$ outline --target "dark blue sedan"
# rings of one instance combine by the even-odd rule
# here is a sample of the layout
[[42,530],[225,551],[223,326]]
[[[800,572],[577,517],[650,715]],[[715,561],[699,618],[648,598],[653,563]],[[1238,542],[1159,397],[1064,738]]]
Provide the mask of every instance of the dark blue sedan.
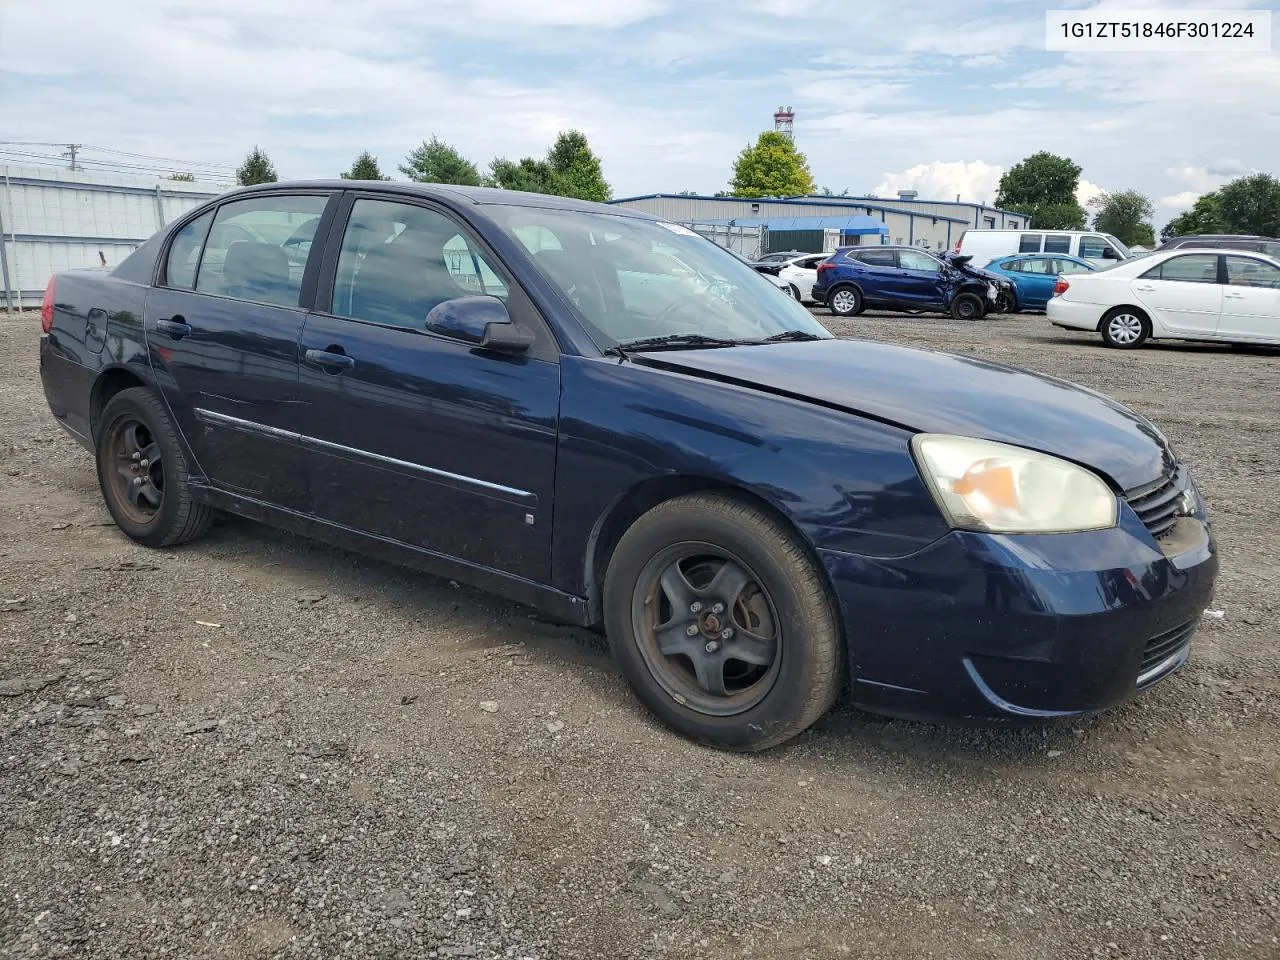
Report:
[[990,262],[985,269],[1010,279],[1014,284],[1016,291],[1016,301],[1009,313],[1023,309],[1043,311],[1052,297],[1058,277],[1075,273],[1096,271],[1098,267],[1086,260],[1063,254],[1054,255],[1038,254],[1022,254],[998,258]]
[[1112,400],[1058,380],[979,360],[835,338],[746,264],[684,228],[634,212],[545,196],[406,184],[341,181],[262,185],[226,194],[182,217],[114,269],[62,272],[51,281],[42,310],[41,375],[52,414],[95,456],[101,491],[119,529],[139,543],[164,548],[197,538],[223,510],[472,583],[574,624],[603,629],[638,696],[663,721],[686,735],[729,749],[762,749],[793,737],[820,717],[845,688],[856,705],[897,715],[1016,719],[1075,715],[1113,706],[1179,669],[1213,588],[1218,555],[1195,483],[1155,426]]

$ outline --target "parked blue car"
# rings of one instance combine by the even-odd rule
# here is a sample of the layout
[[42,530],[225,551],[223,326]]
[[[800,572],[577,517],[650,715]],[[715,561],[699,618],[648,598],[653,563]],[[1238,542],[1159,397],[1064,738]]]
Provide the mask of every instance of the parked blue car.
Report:
[[1082,714],[1117,704],[1179,669],[1212,591],[1219,560],[1207,516],[1191,477],[1154,425],[1114,401],[1056,379],[975,359],[836,338],[749,266],[688,230],[635,211],[547,196],[407,183],[322,181],[261,185],[224,194],[178,219],[113,269],[61,272],[49,284],[41,311],[40,373],[51,413],[95,458],[99,487],[118,528],[141,544],[164,548],[199,537],[222,510],[471,583],[571,623],[604,630],[631,686],[654,714],[683,734],[727,749],[756,750],[783,742],[815,722],[847,687],[855,704],[895,715],[1026,719]]
[[1098,267],[1086,260],[1063,254],[1024,254],[1001,257],[990,262],[984,269],[1010,279],[1014,283],[1016,302],[1008,312],[1016,312],[1023,309],[1043,311],[1052,297],[1058,276],[1066,274],[1097,271]]
[[819,265],[812,296],[837,316],[846,317],[859,314],[867,307],[948,313],[956,320],[979,320],[986,313],[999,307],[1012,295],[1012,283],[967,267],[938,258],[916,247],[906,246],[873,245],[840,248]]

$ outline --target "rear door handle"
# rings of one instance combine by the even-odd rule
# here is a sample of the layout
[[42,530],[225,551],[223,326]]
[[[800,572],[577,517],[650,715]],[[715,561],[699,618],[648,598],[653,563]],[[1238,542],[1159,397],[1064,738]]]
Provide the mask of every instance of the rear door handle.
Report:
[[155,324],[155,329],[159,332],[166,334],[174,340],[179,340],[192,332],[194,328],[187,324],[182,316],[175,316],[171,318],[158,319]]
[[1146,284],[1135,284],[1134,289],[1145,292],[1150,292],[1155,290],[1154,286]]
[[1236,299],[1243,299],[1243,294],[1239,293],[1234,293],[1228,292],[1223,294],[1225,298]]
[[305,353],[306,361],[334,373],[353,368],[355,364],[354,359],[344,353],[339,352],[341,348],[322,349],[308,349]]

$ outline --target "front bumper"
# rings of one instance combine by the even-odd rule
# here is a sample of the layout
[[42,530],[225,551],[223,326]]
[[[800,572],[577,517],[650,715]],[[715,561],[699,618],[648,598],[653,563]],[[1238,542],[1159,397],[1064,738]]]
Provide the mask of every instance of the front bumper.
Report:
[[820,554],[836,590],[846,628],[855,704],[871,711],[918,718],[1030,720],[1096,712],[1118,704],[1176,671],[1186,661],[1191,637],[1212,597],[1218,566],[1216,545],[1204,516],[1184,519],[1177,556],[1165,556],[1137,517],[1126,508],[1116,529],[1046,536],[991,535],[954,531],[914,554],[897,559],[875,559],[828,551]]

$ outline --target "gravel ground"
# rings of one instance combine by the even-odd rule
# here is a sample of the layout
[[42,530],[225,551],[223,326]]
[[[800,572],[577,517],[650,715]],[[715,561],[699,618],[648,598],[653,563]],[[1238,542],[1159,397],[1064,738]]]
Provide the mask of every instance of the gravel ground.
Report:
[[88,456],[53,425],[36,376],[38,320],[33,313],[0,320],[0,949],[4,957],[127,957],[828,958],[1280,957],[1280,656],[1276,648],[1280,353],[1170,344],[1121,355],[1030,316],[971,322],[879,316],[829,322],[837,332],[957,351],[1025,365],[1102,389],[1156,419],[1195,468],[1218,525],[1224,560],[1214,618],[1206,618],[1187,669],[1136,702],[1090,721],[1022,731],[947,728],[879,720],[842,706],[793,743],[762,756],[731,756],[692,745],[659,728],[633,701],[599,637],[536,620],[528,610],[447,583],[232,519],[185,549],[153,553],[130,543],[107,521]]

